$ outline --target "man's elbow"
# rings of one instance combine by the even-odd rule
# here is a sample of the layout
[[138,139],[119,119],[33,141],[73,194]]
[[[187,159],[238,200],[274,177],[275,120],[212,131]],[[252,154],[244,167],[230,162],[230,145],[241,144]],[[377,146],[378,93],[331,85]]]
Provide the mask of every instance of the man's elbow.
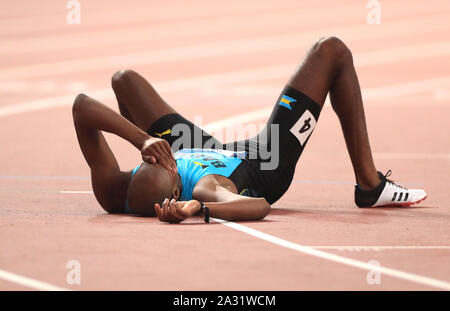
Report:
[[263,215],[262,219],[264,218],[270,213],[271,209],[271,205],[264,199],[263,210]]
[[261,198],[261,204],[255,216],[255,220],[261,220],[263,219],[270,213],[271,209],[271,205],[263,198]]

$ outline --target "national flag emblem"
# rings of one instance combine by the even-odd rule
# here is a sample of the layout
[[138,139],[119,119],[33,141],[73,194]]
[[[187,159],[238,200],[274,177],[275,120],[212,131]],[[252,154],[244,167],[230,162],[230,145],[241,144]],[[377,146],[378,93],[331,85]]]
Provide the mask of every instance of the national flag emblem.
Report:
[[202,169],[204,169],[210,166],[208,165],[206,165],[196,161],[193,161],[194,164],[201,166]]
[[291,103],[292,102],[296,102],[296,100],[284,94],[279,102],[279,106],[280,105],[284,107],[290,109],[288,110],[292,110]]

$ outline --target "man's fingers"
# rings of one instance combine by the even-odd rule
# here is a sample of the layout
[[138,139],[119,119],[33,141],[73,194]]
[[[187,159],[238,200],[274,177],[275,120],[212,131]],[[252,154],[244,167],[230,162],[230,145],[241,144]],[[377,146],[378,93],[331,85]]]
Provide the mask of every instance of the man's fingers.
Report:
[[159,150],[161,150],[161,154],[164,155],[165,155],[167,161],[170,166],[170,170],[175,173],[177,172],[177,169],[173,153],[169,143],[165,140],[161,140],[163,141],[160,141],[160,146],[158,146]]
[[151,164],[159,164],[169,171],[173,173],[177,173],[177,169],[174,157],[171,149],[169,143],[165,140],[157,140],[157,141],[148,146],[142,150],[142,154],[144,161],[145,161]]
[[173,173],[177,173],[177,168],[174,156],[171,148],[167,141],[163,141],[166,143],[162,145],[162,149],[163,149],[166,156],[169,164]]
[[175,167],[174,166],[171,162],[172,158],[167,152],[164,148],[165,147],[158,145],[160,144],[155,144],[154,147],[154,152],[157,159],[157,162],[162,165],[165,169],[174,173],[176,173]]
[[155,207],[154,205],[156,213],[159,219],[162,220],[162,214],[160,205],[157,203],[155,203]]
[[161,165],[162,167],[170,172],[171,172],[175,173],[174,169],[172,167],[168,162],[166,159],[162,158],[158,159],[160,160],[155,160],[155,162],[150,164],[155,164],[157,163]]
[[173,160],[171,160],[169,165],[170,167],[170,171],[175,174],[178,172],[176,164]]
[[155,164],[156,162],[156,158],[153,156],[144,155],[143,158],[144,161],[150,164]]
[[176,207],[174,201],[174,199],[172,199],[169,203],[169,212],[174,215],[176,215]]
[[168,147],[168,142],[164,140],[162,140],[159,145],[160,148],[163,154],[170,158],[171,156],[169,151],[168,150],[167,145]]
[[156,154],[160,154],[158,155],[162,156],[164,155],[164,153],[159,143],[156,143],[153,145],[152,146]]
[[174,155],[170,145],[167,141],[164,140],[165,144],[164,145],[167,152],[170,157],[175,161]]
[[152,156],[143,156],[142,158],[144,162],[151,164],[158,164],[170,172],[175,173],[177,172],[169,162],[164,158],[160,158],[158,159]]
[[145,161],[151,164],[155,164],[156,162],[156,158],[153,156],[146,156],[146,158],[147,160]]
[[168,214],[168,204],[169,200],[166,198],[163,203],[162,210],[162,214],[165,219],[167,218]]
[[164,213],[164,208],[160,206],[160,205],[156,203],[155,205],[155,209],[158,217],[160,221],[167,222],[168,220],[167,214],[166,216]]
[[178,213],[178,210],[175,199],[172,199],[172,201],[170,201],[170,213],[176,217],[176,218],[180,220],[180,221],[185,219],[182,214]]
[[158,162],[161,164],[162,161],[165,157],[165,155],[162,150],[158,143],[154,143],[156,144],[152,145],[152,149],[151,151],[155,157],[156,157]]
[[175,199],[173,199],[170,201],[169,208],[169,213],[176,221],[180,222],[184,220],[186,218],[177,213],[176,203]]

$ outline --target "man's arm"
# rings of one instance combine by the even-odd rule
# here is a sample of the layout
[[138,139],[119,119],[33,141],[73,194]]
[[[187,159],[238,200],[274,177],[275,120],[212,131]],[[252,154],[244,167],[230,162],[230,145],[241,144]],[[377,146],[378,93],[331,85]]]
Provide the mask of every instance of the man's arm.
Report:
[[[206,198],[213,198],[214,201],[208,201],[203,203],[209,210],[210,217],[231,221],[243,221],[260,220],[269,214],[271,207],[269,203],[263,198],[254,198],[242,196],[231,192],[224,188],[219,187],[213,192],[207,193],[207,190],[204,194]],[[201,209],[200,201],[197,200],[183,201],[176,202],[174,199],[170,201],[166,199],[161,206],[155,203],[155,210],[160,220],[165,222],[178,223],[199,213]]]
[[[156,162],[157,151],[154,148],[164,149],[157,144],[165,144],[156,138],[155,143],[146,149],[146,145],[153,140],[149,135],[109,108],[97,101],[85,95],[79,94],[75,100],[72,111],[74,123],[79,144],[85,159],[91,170],[91,177],[93,189],[95,195],[102,208],[109,212],[116,213],[123,211],[124,204],[126,197],[126,192],[130,178],[129,173],[121,172],[116,159],[103,136],[102,131],[107,131],[115,134],[127,140],[137,148],[142,150],[143,160],[150,161],[152,156]],[[164,154],[160,157],[166,158],[165,162],[169,165],[168,157]]]
[[138,128],[123,117],[108,107],[97,101],[83,94],[79,94],[75,100],[73,107],[73,117],[78,126],[83,127],[84,129],[93,131],[98,130],[109,132],[117,135],[128,141],[140,150],[146,140],[150,138],[148,134]]
[[[92,119],[90,105],[97,105],[97,102],[91,98],[81,94],[76,97],[72,110],[74,124],[79,144],[84,157],[90,168],[92,186],[96,199],[105,211],[112,213],[118,213],[123,212],[124,203],[126,198],[126,191],[128,183],[126,173],[120,171],[119,165],[115,157],[101,131],[96,126],[96,121]],[[101,112],[96,118],[102,118]]]
[[[170,147],[167,141],[152,137],[123,117],[108,107],[97,101],[85,95],[81,94],[77,96],[73,108],[73,116],[76,128],[80,128],[84,131],[106,131],[117,135],[128,141],[142,152],[143,160],[152,163],[158,162],[168,170],[176,170],[176,165]],[[92,161],[100,162],[104,160],[101,155],[91,148],[84,148],[80,142],[80,145],[87,162],[91,167]]]
[[209,208],[210,212],[210,216],[221,219],[231,221],[243,221],[260,220],[264,218],[269,214],[271,207],[269,203],[263,198],[256,198],[246,197],[234,194],[229,201],[213,202],[204,202],[204,205]]

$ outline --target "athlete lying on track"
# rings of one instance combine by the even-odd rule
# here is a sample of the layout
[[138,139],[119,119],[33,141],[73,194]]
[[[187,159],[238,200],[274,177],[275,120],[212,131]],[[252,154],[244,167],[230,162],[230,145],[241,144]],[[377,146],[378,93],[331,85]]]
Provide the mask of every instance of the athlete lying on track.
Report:
[[[112,78],[112,86],[116,95],[121,115],[88,96],[78,95],[73,106],[73,118],[80,147],[90,168],[93,190],[98,201],[105,211],[112,213],[133,213],[148,216],[158,216],[161,221],[178,223],[193,215],[208,214],[212,217],[228,220],[261,220],[270,212],[270,205],[278,200],[288,189],[292,180],[297,162],[315,126],[328,92],[332,106],[339,118],[355,174],[355,204],[360,207],[391,206],[403,206],[417,203],[427,198],[424,190],[408,189],[398,186],[376,170],[370,149],[360,89],[350,50],[342,41],[334,37],[320,39],[311,49],[281,94],[264,130],[252,139],[224,145],[181,116],[165,102],[145,79],[134,71],[124,70],[116,73]],[[121,171],[118,164],[101,131],[113,133],[128,141],[141,151],[143,163],[132,171]],[[270,150],[271,157],[263,156],[262,150]],[[275,166],[271,165],[274,155],[278,158]]]

